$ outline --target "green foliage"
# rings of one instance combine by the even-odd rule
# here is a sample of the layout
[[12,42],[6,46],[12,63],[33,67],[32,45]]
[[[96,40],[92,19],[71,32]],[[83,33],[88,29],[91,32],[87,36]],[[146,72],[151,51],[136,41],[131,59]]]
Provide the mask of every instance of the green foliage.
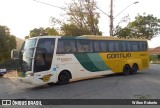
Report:
[[157,55],[151,55],[149,56],[150,60],[150,61],[154,61],[158,60]]
[[11,50],[16,48],[16,41],[15,36],[11,35],[10,36],[10,31],[8,27],[4,26],[0,26],[0,62],[6,61],[5,60],[10,58]]
[[149,56],[150,60],[150,63],[156,64],[160,64],[160,58],[159,60],[158,55],[151,55]]
[[33,37],[40,36],[55,35],[59,35],[58,31],[56,29],[47,27],[48,28],[44,28],[40,27],[41,28],[35,28],[32,30],[30,30],[30,35],[29,36],[25,36],[25,40],[26,39]]
[[[39,36],[52,35],[56,35],[73,36],[90,35],[102,35],[102,33],[99,29],[98,25],[99,21],[99,13],[96,12],[96,7],[97,3],[93,0],[84,1],[80,0],[72,0],[72,2],[68,4],[66,4],[66,8],[64,8],[66,13],[67,18],[67,22],[64,20],[57,19],[53,17],[50,18],[51,25],[55,27],[51,28],[45,28],[39,27],[41,28],[35,28],[32,30],[30,32],[29,36],[25,36],[25,39],[27,39],[31,37]],[[58,33],[57,28],[59,28],[59,32]],[[56,25],[58,25],[58,26],[55,30]]]
[[25,39],[31,38],[29,36],[25,36]]
[[65,10],[68,20],[67,18],[67,22],[61,21],[53,17],[51,18],[51,22],[55,27],[55,24],[59,24],[60,26],[62,35],[74,36],[87,35],[102,35],[102,32],[100,32],[98,26],[99,20],[98,20],[100,16],[99,17],[99,13],[96,12],[96,2],[93,0],[88,1],[76,0],[72,0],[72,2],[68,4],[66,4],[66,10]]
[[41,28],[34,28],[34,29],[30,31],[30,37],[43,36],[48,35],[48,33],[46,32],[44,28],[40,27]]
[[78,27],[77,25],[73,24],[66,24],[64,23],[61,28],[62,32],[64,36],[78,36],[87,34],[91,34],[90,33],[87,29],[83,29],[83,30],[79,28]]
[[52,28],[49,28],[49,27],[44,30],[46,31],[48,35],[59,35],[58,31],[56,29]]
[[113,34],[119,37],[120,38],[130,38],[130,35],[131,29],[127,28],[128,27],[122,28],[119,26],[117,26],[116,29],[116,34]]
[[96,12],[96,2],[93,0],[87,1],[85,2],[81,0],[73,0],[72,3],[68,4],[68,11],[67,15],[69,16],[69,25],[71,25],[70,27],[74,25],[74,26],[78,26],[77,27],[73,29],[79,30],[81,31],[76,34],[78,35],[102,35],[102,34],[99,30],[98,25],[99,21],[98,20],[100,16],[99,17],[99,13]]
[[122,27],[118,27],[117,26],[116,31],[114,35],[119,37],[122,38],[134,38],[147,39],[151,39],[158,34],[159,34],[160,30],[160,19],[157,19],[159,18],[152,16],[154,15],[141,16],[143,15],[139,15],[135,17],[135,20],[129,23],[128,23],[127,27],[121,28]]
[[64,23],[61,28],[62,32],[63,30],[63,35],[68,36],[76,36],[81,35],[81,31],[76,25],[72,24],[66,24]]
[[0,69],[6,68],[8,70],[16,70],[18,65],[19,60],[18,59],[14,60],[12,59],[8,59],[10,60],[6,60],[2,63],[0,63]]

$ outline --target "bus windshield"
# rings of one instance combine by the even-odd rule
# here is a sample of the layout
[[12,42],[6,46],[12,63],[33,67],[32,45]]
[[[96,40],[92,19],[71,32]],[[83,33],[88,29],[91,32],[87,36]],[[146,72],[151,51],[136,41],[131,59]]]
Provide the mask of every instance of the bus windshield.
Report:
[[21,49],[20,56],[20,63],[21,65],[20,68],[21,66],[20,70],[24,72],[29,71],[31,71],[32,59],[35,48],[35,44],[37,39],[28,39],[30,40],[26,40],[23,45]]

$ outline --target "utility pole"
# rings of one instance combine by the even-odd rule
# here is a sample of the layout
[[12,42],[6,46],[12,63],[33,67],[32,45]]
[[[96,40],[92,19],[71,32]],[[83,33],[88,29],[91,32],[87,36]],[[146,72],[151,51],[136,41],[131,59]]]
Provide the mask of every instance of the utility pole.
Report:
[[[132,5],[135,4],[140,3],[137,1],[133,3],[132,3],[122,10],[119,14],[114,17],[113,16],[113,0],[111,0],[110,3],[110,16],[109,14],[110,22],[110,26],[109,24],[110,32],[110,36],[113,36],[113,20],[124,11]],[[107,14],[107,16],[108,16],[108,15]]]
[[110,17],[109,15],[110,19],[110,28],[109,26],[110,30],[110,36],[113,36],[113,0],[111,0],[110,5]]

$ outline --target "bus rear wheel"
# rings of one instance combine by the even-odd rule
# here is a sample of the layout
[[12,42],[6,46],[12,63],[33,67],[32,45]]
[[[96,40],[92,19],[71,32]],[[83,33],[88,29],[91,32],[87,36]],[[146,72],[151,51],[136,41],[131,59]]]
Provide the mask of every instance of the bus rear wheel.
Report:
[[125,75],[129,75],[131,71],[131,69],[129,65],[127,63],[123,68],[123,74]]
[[137,64],[133,64],[132,67],[131,74],[136,74],[138,70],[138,65]]
[[67,72],[64,71],[60,73],[58,79],[58,84],[61,85],[68,84],[70,79],[70,74]]

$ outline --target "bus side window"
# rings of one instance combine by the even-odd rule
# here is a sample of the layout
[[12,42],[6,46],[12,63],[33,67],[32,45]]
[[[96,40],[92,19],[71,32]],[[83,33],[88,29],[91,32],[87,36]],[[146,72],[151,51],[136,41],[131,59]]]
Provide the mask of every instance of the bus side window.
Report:
[[121,52],[121,42],[119,41],[114,41],[115,49],[115,51],[119,52],[120,50]]
[[102,52],[106,52],[107,50],[107,42],[109,41],[100,41],[100,47]]
[[109,50],[110,52],[114,52],[115,50],[114,45],[114,41],[109,41]]
[[125,45],[124,42],[121,42],[121,49],[122,51],[126,51]]
[[99,41],[93,41],[94,50],[95,52],[99,52],[100,50],[100,48]]
[[132,51],[139,51],[138,42],[131,42],[131,45]]
[[140,49],[140,51],[146,51],[147,49],[147,43],[145,42],[141,42],[139,43]]
[[127,52],[131,51],[130,48],[130,42],[124,41],[123,41],[121,45],[122,45],[122,51],[126,51],[124,52],[129,51]]
[[58,41],[57,48],[57,54],[63,54],[64,52],[64,48],[63,41],[59,39]]
[[77,46],[78,52],[93,52],[93,46],[92,41],[88,40],[78,40],[77,42]]
[[127,47],[126,45],[127,49],[128,47],[127,51],[132,51],[131,48],[131,43],[130,42],[126,42],[127,44],[126,43]]
[[67,53],[75,53],[76,52],[76,48],[75,41],[73,40],[63,40],[64,52]]
[[145,42],[144,41],[142,45],[143,51],[146,51],[147,49],[147,43]]

